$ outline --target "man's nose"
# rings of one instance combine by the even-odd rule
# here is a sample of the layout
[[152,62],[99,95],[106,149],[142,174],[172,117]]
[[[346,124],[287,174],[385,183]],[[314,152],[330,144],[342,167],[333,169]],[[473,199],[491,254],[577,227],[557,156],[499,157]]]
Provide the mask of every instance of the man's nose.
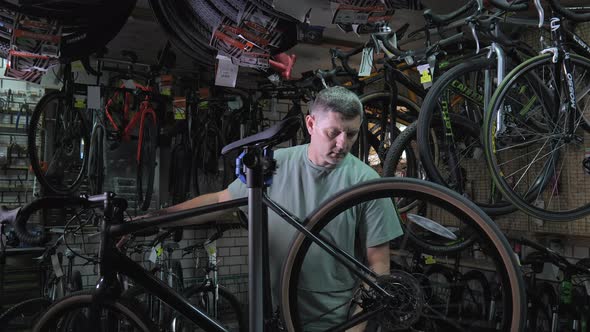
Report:
[[342,133],[336,137],[336,146],[340,149],[344,150],[346,148],[347,142],[347,137],[346,133]]

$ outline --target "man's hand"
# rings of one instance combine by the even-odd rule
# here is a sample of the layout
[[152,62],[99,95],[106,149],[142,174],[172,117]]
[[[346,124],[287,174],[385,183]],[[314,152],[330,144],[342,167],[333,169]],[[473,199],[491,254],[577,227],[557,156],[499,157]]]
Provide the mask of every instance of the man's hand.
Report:
[[[367,257],[370,268],[378,275],[384,275],[390,273],[390,250],[389,241],[380,245],[373,247],[367,248]],[[347,330],[347,332],[361,332],[365,330],[366,326],[366,322],[364,322],[352,328]],[[359,313],[362,309],[357,306],[354,311],[353,315]],[[362,286],[366,288],[368,286],[364,285]]]

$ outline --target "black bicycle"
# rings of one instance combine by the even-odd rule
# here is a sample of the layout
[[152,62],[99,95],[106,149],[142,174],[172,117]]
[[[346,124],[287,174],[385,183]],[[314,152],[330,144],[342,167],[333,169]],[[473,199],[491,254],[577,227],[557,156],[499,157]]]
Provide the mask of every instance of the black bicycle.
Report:
[[[406,234],[398,241],[397,249],[404,250],[417,239],[422,241],[428,252],[436,256],[445,256],[452,252],[459,252],[477,242],[490,258],[490,263],[498,272],[501,289],[498,302],[502,309],[496,321],[481,320],[477,326],[490,331],[518,331],[524,327],[526,309],[522,276],[509,244],[497,226],[475,205],[456,193],[438,185],[414,179],[377,179],[359,184],[336,194],[322,204],[304,220],[300,220],[265,195],[265,175],[271,174],[274,166],[271,147],[290,138],[299,128],[299,119],[288,118],[262,132],[225,146],[223,153],[239,149],[245,152],[239,160],[240,170],[251,185],[248,197],[174,213],[152,217],[136,221],[124,222],[125,201],[111,193],[87,197],[47,197],[36,200],[18,211],[4,214],[0,217],[14,223],[19,238],[33,243],[39,239],[26,231],[26,223],[33,212],[46,206],[63,206],[104,209],[104,218],[100,218],[101,242],[99,257],[99,280],[94,290],[71,295],[53,304],[37,323],[34,331],[56,331],[74,314],[83,315],[89,327],[131,331],[156,331],[156,327],[131,299],[120,298],[119,275],[126,275],[187,319],[207,331],[228,331],[223,326],[118,250],[114,244],[117,237],[149,228],[187,225],[185,218],[192,217],[249,205],[248,223],[249,239],[249,331],[270,331],[279,325],[288,331],[303,331],[305,326],[300,316],[297,291],[303,262],[313,248],[324,250],[332,257],[342,273],[349,273],[364,284],[345,305],[360,309],[348,319],[329,329],[333,331],[342,331],[370,320],[375,320],[385,329],[404,329],[428,320],[428,326],[451,326],[458,331],[469,331],[458,318],[449,317],[424,301],[424,292],[418,280],[407,272],[394,270],[389,275],[377,276],[351,248],[343,249],[329,240],[326,234],[340,213],[354,213],[377,199],[397,201],[405,197],[420,201],[419,207],[409,213],[400,215]],[[297,230],[286,258],[281,277],[280,303],[271,303],[266,265],[268,236],[263,212],[267,208],[274,211]]]

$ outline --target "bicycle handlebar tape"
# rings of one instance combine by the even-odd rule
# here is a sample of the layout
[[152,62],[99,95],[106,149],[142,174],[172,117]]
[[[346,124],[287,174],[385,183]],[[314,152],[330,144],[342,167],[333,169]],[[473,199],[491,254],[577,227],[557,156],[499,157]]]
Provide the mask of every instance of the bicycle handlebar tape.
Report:
[[486,0],[486,2],[499,9],[511,12],[524,11],[528,10],[528,0],[526,1],[522,1],[516,0],[512,1],[502,0]]
[[475,1],[470,1],[455,11],[445,14],[439,14],[433,13],[431,9],[428,9],[423,12],[423,15],[426,20],[433,23],[437,25],[444,25],[458,18],[462,15],[477,7]]
[[559,0],[549,0],[550,3],[553,9],[555,9],[555,10],[566,18],[576,22],[581,22],[590,21],[590,13],[583,14],[579,14],[572,11],[562,6]]
[[36,245],[41,243],[44,237],[44,233],[34,234],[27,229],[26,225],[33,213],[41,209],[46,208],[71,206],[82,207],[86,206],[88,203],[87,199],[76,197],[52,196],[42,198],[38,199],[26,205],[18,212],[14,225],[15,231],[19,239],[24,242],[32,245]]

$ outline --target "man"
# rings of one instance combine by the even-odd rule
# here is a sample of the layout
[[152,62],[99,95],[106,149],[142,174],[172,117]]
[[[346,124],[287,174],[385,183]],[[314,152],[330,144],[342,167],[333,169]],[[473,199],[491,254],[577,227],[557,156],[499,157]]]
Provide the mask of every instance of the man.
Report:
[[[380,177],[374,170],[349,153],[358,136],[363,115],[362,104],[356,95],[343,87],[332,87],[319,92],[306,118],[306,126],[310,136],[310,144],[276,150],[274,157],[277,161],[278,169],[267,192],[272,199],[302,220],[333,194],[361,182]],[[345,319],[349,312],[353,290],[358,284],[347,269],[314,244],[304,262],[300,283],[299,296],[300,316],[304,324],[305,331],[323,331]],[[366,203],[361,209],[352,209],[341,214],[326,227],[330,238],[342,248],[354,255],[357,241],[364,244],[366,261],[377,274],[389,273],[389,241],[403,233],[390,199],[383,199]],[[269,254],[273,306],[278,305],[279,281],[282,264],[295,230],[273,212],[269,210]],[[197,197],[186,202],[167,208],[168,213],[247,196],[247,187],[238,179],[223,191]]]

